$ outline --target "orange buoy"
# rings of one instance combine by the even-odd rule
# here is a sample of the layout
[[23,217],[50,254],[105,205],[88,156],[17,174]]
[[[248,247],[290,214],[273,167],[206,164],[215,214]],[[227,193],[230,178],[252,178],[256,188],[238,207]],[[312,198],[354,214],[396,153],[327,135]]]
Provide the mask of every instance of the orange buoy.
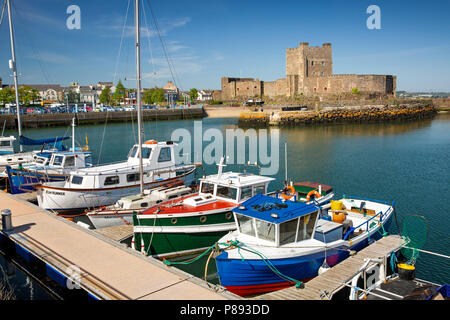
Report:
[[146,144],[157,144],[157,141],[153,140],[149,140],[144,142]]
[[314,195],[315,197],[315,199],[317,199],[323,196],[319,193],[319,192],[315,190],[312,190],[307,194],[306,201],[310,201],[311,196]]
[[333,211],[332,221],[338,223],[342,223],[346,218],[346,213],[343,211]]
[[[282,193],[282,197],[286,200],[288,200],[295,195],[295,188],[292,186],[288,186]],[[287,192],[290,191],[289,193]]]

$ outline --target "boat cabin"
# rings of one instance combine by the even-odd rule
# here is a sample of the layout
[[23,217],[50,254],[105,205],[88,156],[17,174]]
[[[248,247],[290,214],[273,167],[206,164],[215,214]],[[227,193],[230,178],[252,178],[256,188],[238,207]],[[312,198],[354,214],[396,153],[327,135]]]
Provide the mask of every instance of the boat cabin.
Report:
[[298,182],[292,183],[297,197],[297,201],[306,202],[316,198],[318,195],[313,191],[315,191],[323,197],[333,192],[333,187],[315,182],[304,181],[306,182]]
[[[89,168],[85,168],[73,171],[69,180],[66,187],[73,188],[113,188],[125,186],[134,186],[138,185],[140,180],[139,165],[139,158],[138,145],[134,145],[130,150],[127,161],[116,163],[102,165]],[[162,142],[158,142],[151,140],[145,142],[142,146],[143,169],[144,169],[143,179],[145,183],[153,181],[163,180],[174,177],[176,173],[172,171],[175,166],[176,168],[174,147],[177,146],[172,141]],[[158,173],[152,173],[153,170],[158,171]]]
[[16,139],[14,136],[6,137],[2,137],[4,136],[0,137],[0,155],[11,154],[15,153],[14,152],[14,148],[13,144]]
[[198,199],[189,199],[189,201],[197,200],[196,203],[204,204],[204,202],[213,199],[220,199],[238,204],[258,194],[266,194],[268,191],[268,186],[271,181],[275,180],[274,178],[256,175],[249,173],[243,173],[229,172],[221,173],[219,170],[219,173],[215,175],[211,175],[204,178],[200,179],[199,195]]
[[[162,142],[158,142],[154,140],[150,140],[143,143],[142,148],[142,156],[143,164],[151,166],[155,169],[165,168],[166,167],[175,166],[175,158],[174,147],[177,145],[170,141]],[[139,165],[139,156],[138,143],[131,148],[129,153],[127,161],[129,165]]]
[[319,215],[321,209],[316,206],[299,202],[285,201],[270,196],[259,194],[243,203],[233,211],[239,235],[243,235],[257,239],[260,243],[279,247],[296,243],[314,238],[315,230]]
[[[52,154],[49,161],[48,166],[52,168],[70,169],[79,168],[91,167],[92,163],[91,152],[66,152],[64,153],[56,153]],[[44,157],[41,158],[44,160]]]

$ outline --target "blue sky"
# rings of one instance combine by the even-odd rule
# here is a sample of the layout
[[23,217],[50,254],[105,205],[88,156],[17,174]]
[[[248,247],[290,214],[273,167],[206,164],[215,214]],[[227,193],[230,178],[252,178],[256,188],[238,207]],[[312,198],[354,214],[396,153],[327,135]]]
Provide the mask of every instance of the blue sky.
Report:
[[[337,74],[347,73],[366,74],[397,74],[397,89],[412,91],[450,91],[450,23],[448,17],[450,10],[450,0],[416,1],[336,0],[312,2],[308,1],[222,0],[160,1],[150,0],[174,67],[176,84],[184,90],[191,88],[220,89],[221,76],[240,77],[252,77],[270,81],[285,77],[285,50],[305,41],[317,47],[328,41],[333,45],[333,72]],[[17,61],[20,74],[19,82],[31,84],[55,84],[68,85],[72,80],[84,85],[99,82],[135,78],[134,25],[134,0],[130,4],[126,28],[123,27],[129,0],[38,0],[11,0],[14,4],[13,13],[16,36]],[[172,79],[160,41],[155,31],[147,0],[143,0],[144,8],[141,19],[143,87],[161,86]],[[12,83],[8,66],[10,54],[8,22],[6,16],[0,28],[0,75],[4,83]],[[66,27],[67,7],[74,4],[81,8],[81,30],[70,30]],[[381,30],[370,30],[366,27],[367,7],[374,4],[381,8]],[[133,87],[136,81],[123,81],[126,86]],[[125,36],[121,45],[122,32]]]

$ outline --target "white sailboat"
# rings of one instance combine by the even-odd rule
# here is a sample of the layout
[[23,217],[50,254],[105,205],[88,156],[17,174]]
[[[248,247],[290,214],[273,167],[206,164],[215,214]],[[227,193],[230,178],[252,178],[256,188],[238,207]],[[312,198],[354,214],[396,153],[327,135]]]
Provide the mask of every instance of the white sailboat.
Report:
[[140,43],[139,16],[139,0],[135,0],[136,52],[137,100],[138,144],[131,149],[127,160],[123,162],[72,171],[69,178],[65,181],[59,182],[49,182],[37,187],[37,198],[39,206],[48,210],[63,212],[79,211],[81,209],[94,208],[113,204],[121,198],[139,193],[143,196],[144,190],[156,187],[182,179],[189,184],[193,178],[196,165],[176,165],[174,149],[176,145],[172,141],[160,142],[152,140],[143,143],[142,110],[141,96]]

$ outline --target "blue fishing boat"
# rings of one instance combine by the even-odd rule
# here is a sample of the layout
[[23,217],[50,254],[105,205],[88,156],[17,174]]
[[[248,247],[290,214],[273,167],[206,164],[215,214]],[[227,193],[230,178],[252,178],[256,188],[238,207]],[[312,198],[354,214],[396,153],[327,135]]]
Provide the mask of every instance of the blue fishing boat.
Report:
[[244,296],[277,290],[302,283],[318,275],[319,270],[323,271],[347,258],[352,251],[359,251],[370,243],[384,234],[394,210],[393,205],[366,199],[342,199],[323,206],[286,200],[260,194],[249,199],[233,210],[237,230],[226,235],[219,240],[220,254],[215,257],[220,283],[231,292]]
[[33,191],[35,186],[46,182],[65,181],[69,175],[70,171],[80,168],[88,168],[92,166],[91,156],[91,152],[85,151],[66,152],[52,153],[48,159],[45,155],[39,155],[34,163],[22,165],[14,169],[10,166],[6,166],[6,170],[11,194],[18,194],[26,192]]

